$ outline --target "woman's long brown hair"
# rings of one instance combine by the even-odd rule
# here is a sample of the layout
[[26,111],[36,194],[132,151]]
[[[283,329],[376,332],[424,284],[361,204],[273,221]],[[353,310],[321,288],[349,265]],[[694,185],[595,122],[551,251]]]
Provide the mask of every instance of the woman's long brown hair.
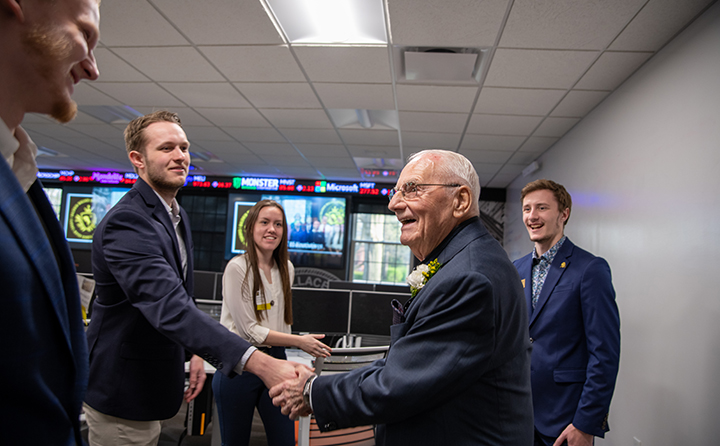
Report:
[[[246,255],[250,266],[247,270],[243,284],[244,289],[248,288],[248,276],[252,270],[253,284],[251,296],[256,319],[259,323],[263,318],[263,313],[258,308],[258,304],[267,304],[258,264],[258,257],[253,234],[253,230],[262,209],[271,206],[278,208],[282,212],[283,231],[280,244],[273,252],[273,257],[280,273],[284,298],[284,321],[291,326],[293,322],[292,307],[292,295],[288,264],[289,259],[288,252],[288,227],[285,212],[281,205],[273,200],[261,200],[250,209],[243,228],[247,250]],[[255,297],[260,293],[263,301],[259,303]]]

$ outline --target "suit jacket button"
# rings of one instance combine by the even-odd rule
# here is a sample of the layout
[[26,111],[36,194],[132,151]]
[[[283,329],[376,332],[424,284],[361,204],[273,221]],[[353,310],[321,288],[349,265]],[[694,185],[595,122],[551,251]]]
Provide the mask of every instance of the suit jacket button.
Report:
[[534,343],[534,339],[532,337],[528,340],[530,340],[530,343]]

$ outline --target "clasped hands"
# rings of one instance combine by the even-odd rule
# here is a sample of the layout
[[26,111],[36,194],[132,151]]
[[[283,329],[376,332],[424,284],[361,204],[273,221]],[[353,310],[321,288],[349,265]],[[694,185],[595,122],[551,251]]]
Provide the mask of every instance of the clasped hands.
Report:
[[312,409],[303,402],[303,388],[308,378],[313,375],[313,370],[306,367],[295,367],[296,377],[282,382],[270,388],[269,395],[272,399],[274,405],[280,407],[283,414],[289,416],[291,420],[295,420],[302,416],[306,416],[312,414]]

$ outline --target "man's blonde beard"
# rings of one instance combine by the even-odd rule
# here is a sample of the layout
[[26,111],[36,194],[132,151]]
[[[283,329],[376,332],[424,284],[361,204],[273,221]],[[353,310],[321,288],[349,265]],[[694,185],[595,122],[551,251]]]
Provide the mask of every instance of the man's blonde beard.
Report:
[[64,36],[60,35],[49,26],[36,25],[22,36],[22,42],[29,52],[38,62],[41,76],[57,89],[53,102],[49,115],[60,123],[70,122],[77,115],[77,103],[71,99],[64,96],[61,90],[63,86],[60,74],[56,72],[58,66],[62,66],[63,62],[70,57],[72,50],[70,41]]

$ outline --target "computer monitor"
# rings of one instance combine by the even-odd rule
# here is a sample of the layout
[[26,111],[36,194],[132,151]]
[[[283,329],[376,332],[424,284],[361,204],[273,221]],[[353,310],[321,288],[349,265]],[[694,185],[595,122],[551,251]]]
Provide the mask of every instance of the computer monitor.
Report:
[[350,295],[348,290],[333,290],[318,288],[293,288],[293,320],[292,331],[296,333],[312,333],[325,334],[329,336],[348,333],[348,325],[349,303]]
[[401,302],[406,301],[403,296],[387,293],[352,291],[352,297],[350,323],[350,333],[358,335],[377,335],[390,336],[390,327],[392,323],[392,312],[391,301],[396,298]]
[[221,280],[221,275],[215,272],[205,271],[194,271],[194,288],[193,293],[195,298],[207,300],[222,300],[222,295],[216,296],[216,281]]

